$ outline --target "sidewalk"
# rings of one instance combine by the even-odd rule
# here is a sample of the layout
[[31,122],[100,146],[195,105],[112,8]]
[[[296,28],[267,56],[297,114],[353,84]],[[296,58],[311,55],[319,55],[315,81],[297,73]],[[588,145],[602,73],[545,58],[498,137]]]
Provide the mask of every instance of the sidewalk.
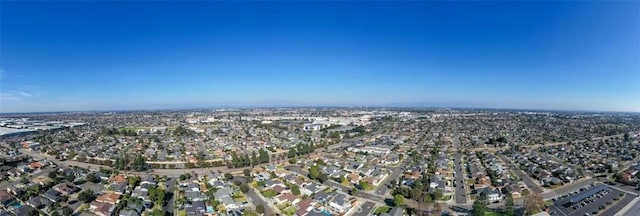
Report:
[[640,197],[636,197],[617,213],[616,212],[615,216],[622,216],[626,214],[630,209],[640,201]]

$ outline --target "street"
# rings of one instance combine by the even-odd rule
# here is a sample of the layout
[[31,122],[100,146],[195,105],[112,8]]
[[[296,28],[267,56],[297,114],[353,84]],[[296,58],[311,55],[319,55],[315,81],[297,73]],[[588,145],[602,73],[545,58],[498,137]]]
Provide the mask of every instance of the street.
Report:
[[[250,190],[248,190],[246,194],[251,201],[255,206],[259,205],[263,206],[265,211],[264,214],[267,215],[275,215],[279,212],[276,207],[272,204],[266,201],[264,197],[260,194],[257,193],[259,193],[256,188],[250,186]],[[250,184],[244,176],[234,176],[232,180],[232,182],[239,181],[246,184]]]
[[[633,200],[636,196],[626,193],[623,199],[622,199],[618,201],[611,207],[604,212],[603,211],[602,216],[613,216],[617,215],[618,212]],[[635,212],[638,213],[640,212]]]
[[392,173],[383,181],[382,181],[377,189],[376,188],[375,194],[382,196],[385,196],[389,189],[387,185],[389,181],[397,179],[402,175],[407,164],[409,160],[405,158],[400,164],[398,167],[395,167],[391,169]]
[[172,194],[167,204],[163,206],[163,209],[164,211],[169,213],[169,215],[174,215],[175,206],[174,206],[176,194],[176,184],[177,186],[175,179],[168,179],[166,182],[166,187],[167,185],[166,191]]
[[504,162],[510,164],[508,165],[511,171],[512,169],[517,176],[523,181],[532,192],[537,193],[543,193],[544,191],[543,189],[532,180],[530,176],[525,173],[510,160],[503,155],[501,154],[497,154]]
[[456,204],[466,204],[467,202],[467,198],[466,194],[464,176],[464,172],[462,164],[462,157],[461,153],[456,153],[454,158],[455,180],[456,189],[455,190],[455,196]]
[[[376,204],[370,201],[368,201],[366,202],[360,206],[359,205],[360,209],[356,209],[356,213],[352,214],[355,216],[368,216],[372,214],[370,214],[374,209],[375,205]],[[358,208],[357,206],[354,208]]]

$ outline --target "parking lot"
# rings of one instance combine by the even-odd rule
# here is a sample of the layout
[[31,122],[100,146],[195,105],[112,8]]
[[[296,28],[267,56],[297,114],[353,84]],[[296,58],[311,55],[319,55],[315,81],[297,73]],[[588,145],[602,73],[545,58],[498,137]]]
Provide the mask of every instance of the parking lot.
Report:
[[549,208],[551,208],[550,215],[570,216],[597,215],[602,213],[605,208],[610,207],[627,196],[632,196],[621,191],[603,184],[597,184],[586,187],[562,196],[558,199],[554,201],[554,205]]

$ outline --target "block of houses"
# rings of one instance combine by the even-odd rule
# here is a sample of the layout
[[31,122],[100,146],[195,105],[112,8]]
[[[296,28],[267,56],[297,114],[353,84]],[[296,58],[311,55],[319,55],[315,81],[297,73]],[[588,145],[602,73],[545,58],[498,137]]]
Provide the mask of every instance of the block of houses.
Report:
[[96,198],[96,201],[102,203],[106,203],[114,205],[118,203],[121,195],[114,192],[108,191],[110,192],[105,192],[105,193],[101,195]]

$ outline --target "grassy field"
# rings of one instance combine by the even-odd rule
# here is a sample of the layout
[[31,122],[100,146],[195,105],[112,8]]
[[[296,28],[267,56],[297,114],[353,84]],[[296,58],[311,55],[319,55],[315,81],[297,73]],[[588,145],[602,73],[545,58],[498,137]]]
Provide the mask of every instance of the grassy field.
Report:
[[387,206],[382,206],[377,208],[376,208],[373,213],[373,214],[377,214],[375,215],[379,214],[388,213],[390,210],[391,209]]

